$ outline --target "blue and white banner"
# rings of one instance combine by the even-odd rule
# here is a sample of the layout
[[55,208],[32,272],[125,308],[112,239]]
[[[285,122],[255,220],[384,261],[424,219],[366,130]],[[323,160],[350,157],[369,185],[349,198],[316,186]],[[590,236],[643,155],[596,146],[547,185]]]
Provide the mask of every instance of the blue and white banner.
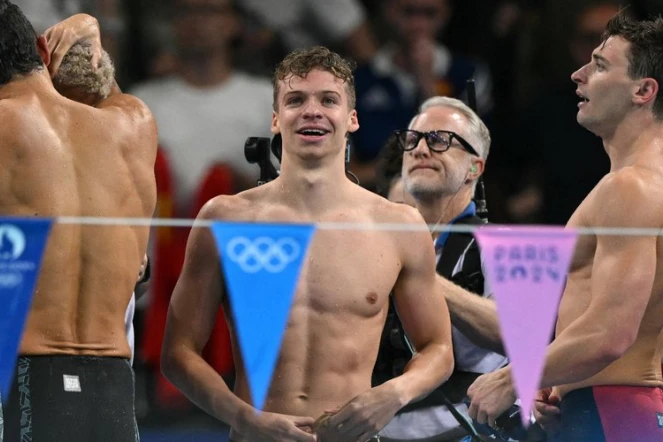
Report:
[[217,222],[211,226],[220,255],[235,327],[254,407],[262,410],[271,382],[295,292],[302,264],[315,229],[312,225],[257,224]]
[[2,305],[0,313],[0,394],[5,402],[9,395],[9,390],[15,370],[15,365],[19,347],[39,272],[43,253],[52,223],[51,219],[38,219],[6,218],[0,217],[0,301]]

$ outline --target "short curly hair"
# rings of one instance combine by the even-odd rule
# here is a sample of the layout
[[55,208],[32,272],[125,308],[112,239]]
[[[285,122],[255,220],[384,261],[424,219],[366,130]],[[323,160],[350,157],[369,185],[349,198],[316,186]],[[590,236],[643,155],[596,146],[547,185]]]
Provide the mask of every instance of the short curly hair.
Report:
[[329,72],[345,83],[350,108],[355,109],[356,99],[355,85],[353,71],[357,65],[352,61],[347,60],[336,53],[323,46],[316,46],[309,49],[300,49],[292,52],[277,66],[272,80],[273,88],[273,106],[274,110],[278,110],[278,105],[279,83],[289,77],[294,76],[305,78],[307,74],[316,69]]
[[72,46],[65,55],[61,64],[56,74],[53,79],[54,86],[58,89],[62,87],[71,88],[75,88],[88,95],[97,97],[100,99],[106,99],[110,93],[113,83],[115,75],[115,68],[107,52],[102,50],[102,56],[99,62],[98,68],[94,69],[92,65],[92,50],[89,44],[79,42]]

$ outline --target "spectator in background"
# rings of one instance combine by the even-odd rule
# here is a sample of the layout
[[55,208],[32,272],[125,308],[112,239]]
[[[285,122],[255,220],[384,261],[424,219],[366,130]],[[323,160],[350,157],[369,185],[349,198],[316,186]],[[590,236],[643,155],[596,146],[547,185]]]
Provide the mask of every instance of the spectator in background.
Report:
[[358,62],[365,62],[371,59],[376,50],[376,43],[363,7],[359,0],[338,0],[322,1],[300,0],[238,0],[239,6],[258,19],[260,23],[273,31],[283,43],[284,49],[288,52],[300,48],[322,45],[336,48]]
[[[140,84],[131,91],[150,107],[158,123],[160,146],[156,168],[158,200],[156,217],[194,217],[206,201],[219,194],[230,194],[254,186],[258,175],[258,168],[248,163],[244,156],[244,143],[249,136],[270,136],[272,104],[272,88],[269,80],[251,76],[235,70],[232,62],[233,44],[240,32],[240,18],[232,0],[175,0],[170,11],[176,46],[176,70],[174,75]],[[156,375],[154,404],[171,409],[190,408],[190,403],[160,374],[160,356],[168,304],[182,266],[189,229],[170,227],[155,228],[152,245],[153,271],[150,296],[145,317],[141,356]],[[224,376],[232,376],[233,366],[228,332],[223,316],[219,313],[217,324],[205,354],[210,364]]]
[[[510,176],[520,177],[521,191],[511,198],[507,207],[512,221],[565,225],[576,208],[605,174],[609,171],[609,160],[605,154],[601,139],[577,123],[576,119],[578,99],[575,90],[577,85],[565,78],[565,81],[546,88],[534,99],[522,114],[518,129],[512,132],[511,138],[514,149],[510,154],[514,168]],[[592,51],[601,41],[601,35],[607,23],[620,9],[616,2],[603,0],[590,5],[580,12],[575,21],[573,35],[569,48],[576,69],[590,60]],[[567,161],[572,157],[575,161]]]
[[411,117],[417,112],[417,107],[427,98],[437,95],[466,99],[466,79],[475,78],[479,112],[483,117],[492,109],[491,82],[488,69],[480,63],[454,53],[437,41],[436,37],[450,19],[452,12],[449,0],[385,0],[382,9],[385,20],[390,29],[391,41],[379,49],[370,62],[359,67],[356,72],[357,100],[357,109],[361,124],[359,131],[353,135],[353,156],[352,169],[366,188],[373,188],[376,180],[376,160],[382,147],[394,130],[407,126]]

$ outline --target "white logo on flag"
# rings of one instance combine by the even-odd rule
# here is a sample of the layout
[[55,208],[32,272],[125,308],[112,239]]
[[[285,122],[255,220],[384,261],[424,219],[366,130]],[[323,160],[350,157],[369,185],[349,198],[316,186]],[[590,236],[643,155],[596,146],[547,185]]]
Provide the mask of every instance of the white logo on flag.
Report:
[[0,225],[0,260],[15,260],[19,258],[25,250],[26,242],[26,238],[22,231],[13,225],[5,224]]
[[249,273],[256,273],[262,270],[272,273],[278,273],[282,271],[292,262],[300,256],[301,249],[298,243],[295,239],[288,237],[275,240],[268,237],[259,237],[253,240],[243,236],[239,236],[234,238],[228,242],[226,249],[227,255],[233,262],[237,263],[244,272]]

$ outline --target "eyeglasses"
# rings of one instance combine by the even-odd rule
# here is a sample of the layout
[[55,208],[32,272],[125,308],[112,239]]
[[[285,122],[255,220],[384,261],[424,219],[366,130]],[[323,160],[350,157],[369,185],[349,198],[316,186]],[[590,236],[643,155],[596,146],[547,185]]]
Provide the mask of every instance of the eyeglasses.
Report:
[[413,150],[416,148],[422,138],[425,138],[428,147],[431,151],[441,153],[447,151],[451,146],[454,139],[469,153],[476,156],[480,156],[476,150],[472,145],[459,135],[452,131],[440,130],[425,132],[421,132],[414,130],[403,129],[395,131],[399,147],[405,152]]

